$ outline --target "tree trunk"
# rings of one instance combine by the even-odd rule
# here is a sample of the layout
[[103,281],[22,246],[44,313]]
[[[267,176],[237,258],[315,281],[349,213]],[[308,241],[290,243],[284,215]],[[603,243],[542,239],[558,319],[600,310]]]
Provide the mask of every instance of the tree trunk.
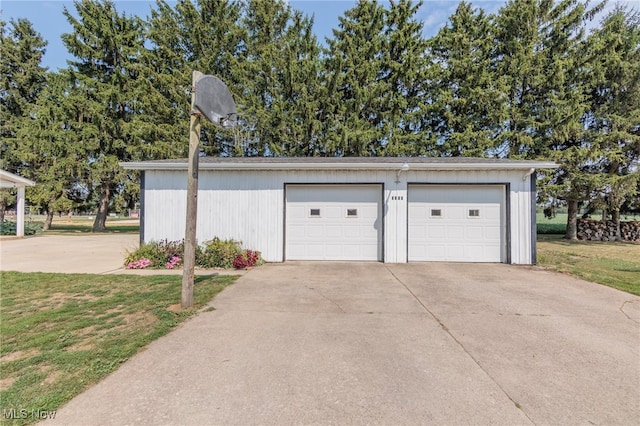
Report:
[[99,205],[97,214],[92,228],[92,232],[107,232],[106,221],[108,213],[108,208],[111,194],[110,187],[108,182],[101,184],[101,191]]
[[577,239],[577,223],[578,201],[576,200],[567,200],[568,210],[568,214],[566,230],[565,234],[564,239],[575,240]]
[[616,229],[615,233],[615,237],[616,241],[622,241],[621,231],[620,216],[620,211],[618,210],[613,210],[611,213],[612,217],[613,222],[614,221]]
[[3,194],[0,194],[0,202],[0,224],[4,223],[5,214],[6,206],[6,202],[4,198],[2,197],[1,196]]
[[45,223],[44,221],[43,230],[45,231],[50,229],[52,224],[52,221],[54,216],[54,212],[52,211],[47,211],[46,214]]

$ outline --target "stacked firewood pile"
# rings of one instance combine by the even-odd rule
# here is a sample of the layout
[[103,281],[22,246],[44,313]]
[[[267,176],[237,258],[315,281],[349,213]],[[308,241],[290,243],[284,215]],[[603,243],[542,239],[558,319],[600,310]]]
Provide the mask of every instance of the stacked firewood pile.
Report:
[[[581,240],[600,241],[615,241],[616,237],[616,227],[615,222],[609,220],[605,221],[589,219],[578,219],[577,224],[577,238]],[[640,241],[640,221],[632,221],[624,222],[620,221],[621,239],[625,241]]]

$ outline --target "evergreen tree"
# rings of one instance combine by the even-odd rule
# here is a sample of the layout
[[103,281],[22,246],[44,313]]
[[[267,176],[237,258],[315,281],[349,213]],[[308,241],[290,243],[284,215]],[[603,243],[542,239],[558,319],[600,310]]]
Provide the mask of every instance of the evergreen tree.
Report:
[[98,208],[93,227],[94,232],[104,231],[110,202],[127,177],[118,162],[138,159],[143,144],[150,145],[155,141],[141,140],[134,118],[143,113],[141,99],[146,94],[142,91],[140,56],[144,47],[143,26],[139,18],[119,14],[113,2],[106,0],[97,1],[83,0],[74,2],[78,15],[77,19],[65,7],[64,14],[73,29],[73,33],[63,34],[62,39],[68,50],[77,59],[70,62],[70,75],[74,83],[74,89],[84,94],[76,108],[80,110],[81,132],[89,166],[88,182],[99,194]]
[[84,148],[81,139],[77,137],[75,125],[78,119],[74,115],[72,88],[67,71],[56,73],[48,73],[45,87],[39,96],[32,113],[33,121],[31,127],[18,130],[18,136],[21,142],[21,159],[25,165],[24,176],[35,181],[37,185],[28,189],[28,199],[31,204],[46,214],[44,230],[49,229],[55,212],[69,212],[75,203],[84,199],[78,199],[77,194],[83,194],[86,183],[83,178],[87,173],[88,165]]
[[576,225],[578,205],[589,198],[594,186],[594,179],[588,168],[595,160],[594,151],[586,139],[585,120],[589,110],[590,68],[585,37],[586,24],[603,7],[602,3],[590,9],[583,3],[573,0],[566,0],[557,4],[549,12],[545,25],[539,31],[543,50],[538,53],[543,79],[537,87],[537,104],[535,112],[536,129],[532,133],[536,143],[528,151],[533,158],[551,159],[556,161],[560,166],[557,170],[547,173],[540,191],[540,196],[543,200],[549,196],[567,203],[568,217],[566,238],[572,239],[576,237]]
[[496,86],[497,77],[494,66],[495,60],[493,39],[495,31],[490,19],[482,10],[472,8],[471,3],[461,2],[456,11],[449,19],[449,23],[439,31],[437,35],[430,40],[430,49],[432,82],[429,94],[431,101],[429,119],[439,143],[438,150],[442,156],[469,156],[480,157],[494,155],[496,148],[496,138],[504,110],[504,96]]
[[501,8],[495,18],[495,27],[497,87],[501,90],[505,111],[498,136],[499,148],[498,155],[502,157],[517,158],[536,158],[536,133],[540,126],[538,113],[540,110],[541,88],[545,83],[543,60],[545,54],[544,38],[541,30],[548,25],[554,4],[553,0],[511,0]]
[[327,154],[339,156],[370,156],[383,155],[385,137],[383,100],[390,89],[389,83],[381,78],[385,55],[386,39],[384,34],[385,26],[385,9],[375,1],[360,0],[355,7],[345,12],[345,16],[340,18],[339,28],[333,30],[333,38],[327,40],[328,46],[325,53],[324,70],[327,88],[322,110],[322,120],[324,125],[323,138],[326,148]]
[[422,3],[414,4],[408,0],[390,2],[390,7],[386,9],[376,1],[361,0],[340,19],[339,29],[333,29],[333,36],[328,42],[323,63],[325,93],[321,107],[322,133],[326,155],[349,156],[415,155],[428,151],[428,135],[423,117],[426,104],[427,67],[425,53],[427,45],[422,35],[422,25],[415,16]]
[[244,113],[251,123],[253,138],[243,141],[239,154],[248,155],[304,156],[319,154],[318,135],[319,123],[317,114],[319,101],[319,47],[312,31],[313,21],[280,0],[274,1],[252,0],[247,3],[242,26],[246,32],[245,46],[246,50],[238,69],[241,83],[241,101]]
[[390,7],[386,15],[385,33],[387,46],[383,51],[382,78],[390,89],[383,96],[382,104],[386,106],[384,155],[391,156],[428,154],[431,150],[430,143],[433,139],[428,126],[424,119],[428,103],[426,98],[430,82],[428,65],[426,53],[428,45],[422,34],[424,24],[415,17],[424,3],[420,2],[414,4],[411,0],[390,1]]
[[617,225],[619,238],[620,211],[628,198],[637,196],[639,173],[638,168],[640,160],[640,11],[626,8],[619,5],[604,18],[600,27],[590,35],[589,49],[592,71],[591,109],[587,119],[589,145],[598,152],[599,157],[595,165],[601,176],[599,192]]
[[[45,80],[46,68],[41,66],[41,61],[47,44],[28,20],[20,19],[16,21],[11,20],[8,25],[0,19],[0,168],[24,176],[26,167],[23,156],[26,152],[20,133],[28,133],[33,129],[34,121],[33,111],[39,95],[45,86]],[[4,211],[16,199],[9,191],[3,190],[0,196],[0,224],[4,219]]]
[[[200,0],[195,3],[189,0],[181,0],[174,6],[160,0],[151,12],[147,32],[150,48],[145,52],[143,73],[146,81],[146,99],[149,103],[146,125],[150,127],[157,146],[163,146],[161,150],[152,154],[158,157],[185,156],[188,150],[192,71],[196,70],[208,75],[214,75],[226,83],[237,103],[241,85],[236,73],[243,56],[244,31],[238,26],[242,10],[241,3],[234,1]],[[233,155],[235,141],[231,132],[221,130],[202,119],[201,148],[208,155]]]
[[40,34],[35,31],[31,23],[26,19],[11,20],[8,26],[3,20],[0,25],[0,86],[0,168],[19,174],[22,168],[22,162],[19,157],[21,149],[18,134],[19,129],[31,127],[33,119],[31,114],[40,93],[45,86],[45,80],[46,68],[41,66],[41,62],[47,43]]

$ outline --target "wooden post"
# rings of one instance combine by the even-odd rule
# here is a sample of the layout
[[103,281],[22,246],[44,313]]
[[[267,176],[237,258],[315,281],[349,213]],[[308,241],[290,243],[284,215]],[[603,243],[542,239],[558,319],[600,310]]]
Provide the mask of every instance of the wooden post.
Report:
[[203,74],[197,71],[193,71],[192,80],[192,92],[190,126],[187,190],[186,225],[185,232],[182,289],[181,298],[182,308],[190,308],[193,304],[193,292],[196,246],[197,199],[198,191],[198,172],[200,131],[201,127],[200,122],[200,116],[198,112],[194,111],[195,97],[195,83]]

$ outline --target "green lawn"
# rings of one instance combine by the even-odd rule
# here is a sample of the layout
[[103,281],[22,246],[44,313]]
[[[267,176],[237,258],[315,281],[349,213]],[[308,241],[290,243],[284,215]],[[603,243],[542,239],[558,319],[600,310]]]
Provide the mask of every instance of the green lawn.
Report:
[[[195,313],[225,287],[233,282],[238,276],[197,277],[194,290],[194,309],[180,310],[181,276],[175,275],[146,277],[126,275],[103,275],[0,272],[2,295],[0,303],[0,367],[0,405],[4,415],[0,419],[1,424],[27,424],[37,421],[31,413],[53,411],[107,375],[149,343],[166,333]],[[26,412],[25,418],[12,419],[6,417],[21,417]]]
[[[88,233],[92,232],[92,227],[93,223],[84,222],[76,223],[64,223],[60,222],[58,223],[54,222],[49,230],[44,233],[49,234],[75,234]],[[118,224],[118,222],[107,222],[107,233],[139,233],[140,226],[136,224]]]
[[539,236],[537,246],[538,264],[547,269],[569,274],[585,280],[602,284],[640,296],[640,243],[570,241],[564,240],[557,236]]
[[542,212],[538,212],[536,216],[537,230],[537,234],[564,234],[566,229],[567,214],[558,214],[553,218],[547,219]]

